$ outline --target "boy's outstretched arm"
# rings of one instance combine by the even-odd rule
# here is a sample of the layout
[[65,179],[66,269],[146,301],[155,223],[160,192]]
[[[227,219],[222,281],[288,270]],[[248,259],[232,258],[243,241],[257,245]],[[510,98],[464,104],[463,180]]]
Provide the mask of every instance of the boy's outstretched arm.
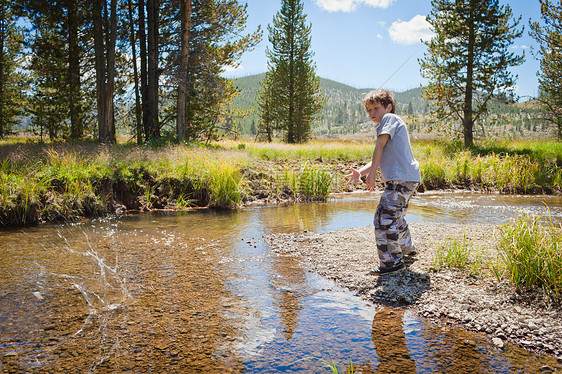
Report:
[[390,134],[382,134],[377,137],[375,148],[373,153],[370,170],[367,176],[367,180],[366,180],[368,191],[372,191],[375,187],[376,179],[376,170],[378,169],[382,155],[383,149],[387,142],[390,138]]

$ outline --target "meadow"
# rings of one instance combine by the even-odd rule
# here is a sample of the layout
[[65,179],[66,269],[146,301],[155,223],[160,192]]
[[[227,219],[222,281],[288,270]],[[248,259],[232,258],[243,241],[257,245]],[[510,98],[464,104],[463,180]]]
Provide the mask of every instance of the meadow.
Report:
[[[317,140],[300,145],[246,141],[223,141],[207,145],[169,144],[157,147],[128,144],[104,145],[93,143],[40,143],[22,139],[12,139],[0,142],[0,227],[29,225],[44,222],[70,221],[86,217],[93,217],[133,210],[182,209],[193,207],[234,208],[257,201],[273,203],[283,200],[306,201],[325,200],[331,193],[348,191],[345,175],[351,167],[360,167],[370,160],[373,148],[372,142],[332,141]],[[559,193],[562,185],[562,142],[537,142],[483,143],[471,149],[464,149],[460,143],[433,140],[412,142],[414,153],[419,162],[423,180],[420,190],[459,188],[506,193]]]

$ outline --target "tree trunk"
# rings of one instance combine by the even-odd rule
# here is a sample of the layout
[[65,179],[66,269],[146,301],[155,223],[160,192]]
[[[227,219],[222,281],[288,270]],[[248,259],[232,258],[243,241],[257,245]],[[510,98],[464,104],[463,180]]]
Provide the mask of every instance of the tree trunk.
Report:
[[107,73],[106,106],[106,116],[108,125],[110,140],[108,141],[115,142],[115,134],[114,107],[115,68],[115,64],[117,31],[117,0],[111,0],[111,4],[109,28],[109,34],[107,50]]
[[96,74],[96,93],[98,120],[98,134],[100,142],[104,142],[107,141],[108,133],[105,110],[106,95],[105,76],[106,78],[105,65],[104,41],[103,24],[103,0],[93,0],[93,15],[94,37],[95,66]]
[[147,0],[148,36],[148,69],[147,102],[147,114],[148,126],[150,130],[149,137],[151,139],[158,139],[160,136],[160,132],[158,120],[158,79],[159,75],[158,68],[158,46],[159,0]]
[[117,13],[116,15],[117,0],[111,0],[109,22],[107,18],[107,11],[103,15],[103,9],[105,5],[104,0],[95,0],[93,4],[94,38],[95,62],[98,114],[99,132],[99,141],[109,143],[115,141],[115,132],[113,106],[113,97],[115,70],[115,48],[117,32]]
[[140,84],[142,103],[143,123],[145,138],[145,140],[150,140],[151,129],[149,127],[147,99],[148,74],[147,63],[147,47],[145,17],[145,4],[144,0],[138,0],[138,8],[139,18],[138,22],[139,30],[140,58],[141,71],[140,76]]
[[66,0],[66,5],[68,13],[68,44],[69,48],[68,59],[68,74],[69,96],[69,113],[71,129],[71,139],[80,139],[83,135],[83,128],[81,120],[81,111],[80,104],[81,98],[80,75],[80,54],[78,42],[78,37],[79,21],[77,11],[77,5],[75,0]]
[[4,93],[5,78],[4,77],[4,61],[5,57],[4,52],[4,41],[6,32],[5,27],[5,13],[4,4],[0,2],[0,138],[3,138],[5,136],[4,111],[5,102]]
[[295,120],[295,65],[294,67],[295,50],[294,25],[290,25],[288,32],[288,37],[290,45],[289,58],[289,79],[288,96],[289,94],[288,102],[288,124],[287,143],[296,143]]
[[186,103],[187,83],[187,76],[189,57],[189,44],[191,24],[191,0],[181,0],[181,51],[179,72],[178,81],[177,104],[177,119],[176,126],[177,136],[179,140],[186,140]]
[[[469,24],[469,30],[468,53],[467,66],[466,87],[465,92],[463,114],[463,136],[465,149],[473,145],[473,112],[472,108],[473,94],[473,81],[474,59],[475,37],[474,23]],[[475,10],[471,0],[471,13]],[[474,16],[471,16],[471,20],[468,20],[469,23],[473,22]]]
[[142,135],[143,134],[142,127],[142,122],[141,115],[142,115],[140,99],[139,86],[138,71],[136,57],[137,59],[136,50],[136,41],[134,25],[133,21],[132,2],[131,0],[128,0],[128,14],[130,29],[130,33],[132,53],[133,71],[135,99],[135,116],[136,122],[137,144],[142,144],[143,140]]

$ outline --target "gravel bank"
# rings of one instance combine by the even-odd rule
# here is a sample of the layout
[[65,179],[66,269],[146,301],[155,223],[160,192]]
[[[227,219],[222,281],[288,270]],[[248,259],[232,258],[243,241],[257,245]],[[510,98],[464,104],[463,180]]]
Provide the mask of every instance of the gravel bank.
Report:
[[555,354],[562,363],[562,309],[546,305],[537,298],[519,294],[508,283],[499,283],[493,278],[471,276],[465,272],[454,270],[434,270],[432,264],[437,247],[449,237],[462,237],[465,232],[468,239],[474,242],[474,248],[488,251],[491,256],[495,256],[494,239],[497,227],[489,225],[473,225],[410,223],[411,233],[419,252],[415,258],[407,261],[407,268],[403,271],[382,277],[370,276],[368,271],[379,263],[374,244],[374,234],[372,226],[344,229],[322,234],[302,233],[269,235],[267,240],[273,250],[280,254],[298,256],[309,270],[334,280],[366,299],[379,304],[412,307],[420,315],[436,322],[462,326],[469,330],[488,334],[500,349],[507,340],[531,351]]

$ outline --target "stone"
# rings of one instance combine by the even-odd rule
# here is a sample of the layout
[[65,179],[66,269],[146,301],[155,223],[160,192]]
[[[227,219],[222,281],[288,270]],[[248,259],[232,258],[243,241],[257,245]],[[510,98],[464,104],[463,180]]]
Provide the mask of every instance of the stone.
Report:
[[531,330],[538,330],[538,326],[532,321],[529,321],[527,324],[528,328]]
[[497,337],[496,337],[492,339],[493,344],[500,349],[504,347],[504,343],[502,339]]

